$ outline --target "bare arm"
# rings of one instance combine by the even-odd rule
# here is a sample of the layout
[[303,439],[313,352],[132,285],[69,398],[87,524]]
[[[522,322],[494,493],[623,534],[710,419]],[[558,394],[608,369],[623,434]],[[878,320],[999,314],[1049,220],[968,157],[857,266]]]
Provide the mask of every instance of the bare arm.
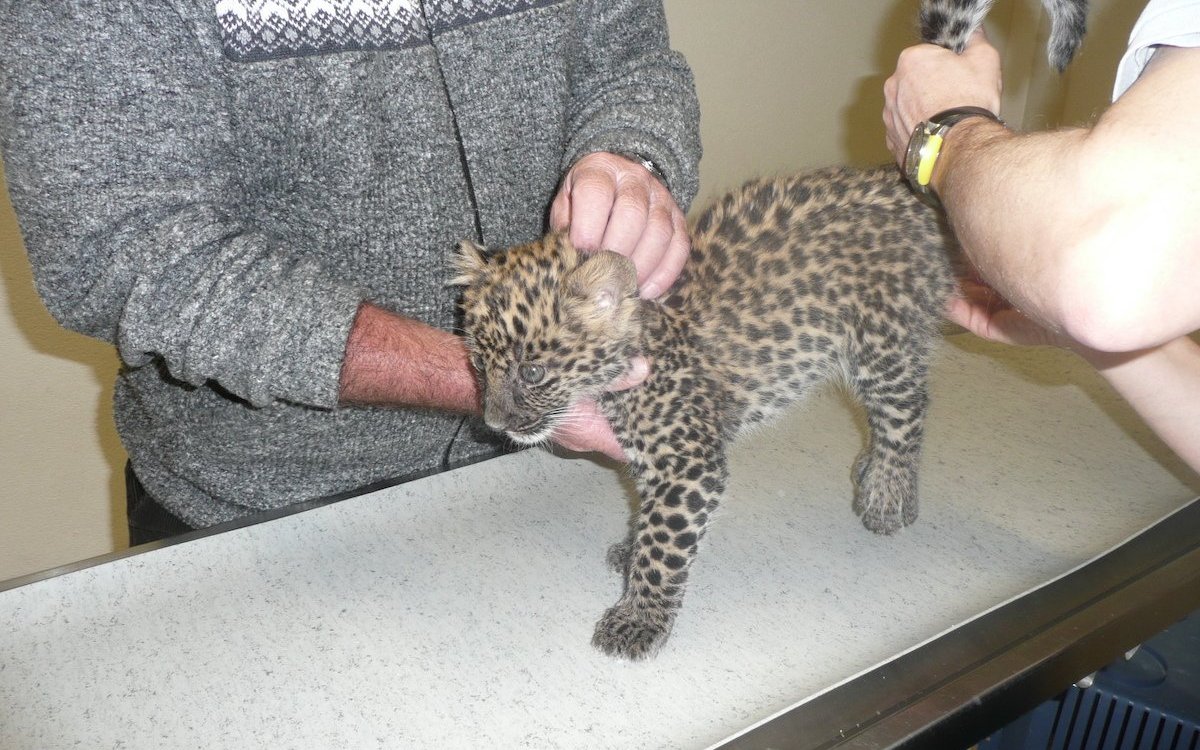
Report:
[[[340,404],[347,405],[398,406],[444,410],[464,414],[481,413],[479,387],[462,339],[456,335],[395,314],[365,302],[360,307],[348,339],[340,380]],[[625,461],[624,453],[607,422],[591,402],[575,406],[575,413],[554,436],[556,442],[571,450],[600,452],[620,461]],[[623,390],[640,384],[649,375],[647,361],[638,357],[631,365],[630,372],[610,385],[610,390]]]
[[348,338],[341,376],[340,403],[345,404],[431,408],[466,414],[480,414],[479,391],[463,341],[453,334],[392,313],[365,302],[360,308]]
[[[1195,122],[1200,121],[1200,98],[1188,95],[1200,81],[1200,50],[1161,49],[1138,82],[1089,129],[1018,135],[983,120],[966,120],[949,132],[933,183],[970,258],[987,282],[1035,320],[1096,350],[1127,351],[1156,346],[1200,327],[1200,296],[1193,290],[1200,264],[1200,150]],[[940,77],[929,74],[931,65],[967,65],[925,45],[900,63],[887,89],[889,144],[897,145],[904,128],[932,114],[919,108],[976,104],[998,89],[998,68],[952,78],[959,90],[905,97],[907,87],[926,89]],[[979,35],[967,50],[990,48]]]
[[1192,91],[1200,80],[1200,50],[1162,49],[1138,82],[1101,117],[1093,129],[1016,135],[984,122],[973,122],[947,139],[947,159],[933,181],[969,254],[983,275],[1022,311],[1095,349],[1121,351],[1153,346],[1200,328],[1200,296],[1194,290],[1200,263],[1200,144],[1195,125],[1200,119],[1200,98],[1173,93]]
[[1131,404],[1141,417],[1172,450],[1195,470],[1200,473],[1200,346],[1191,337],[1183,336],[1155,347],[1128,353],[1080,352],[1121,395]]
[[[964,121],[950,130],[932,180],[970,260],[990,287],[965,281],[961,298],[953,300],[947,316],[982,337],[1017,344],[1056,344],[1070,347],[1090,362],[1172,449],[1200,472],[1200,345],[1185,335],[1200,328],[1200,295],[1194,292],[1200,261],[1200,130],[1200,98],[1192,95],[1200,81],[1200,49],[1161,48],[1136,83],[1089,128],[1019,135],[981,118]],[[997,109],[1000,86],[999,58],[980,33],[960,58],[928,44],[906,50],[885,87],[885,122],[889,146],[900,161],[911,128],[938,111],[963,104]]]
[[1183,336],[1160,345],[1136,351],[1115,353],[1094,350],[1047,330],[1018,311],[988,286],[964,281],[963,295],[952,302],[947,316],[979,336],[1000,342],[1021,345],[1054,345],[1070,348],[1090,363],[1174,452],[1200,473],[1200,345],[1190,337]]

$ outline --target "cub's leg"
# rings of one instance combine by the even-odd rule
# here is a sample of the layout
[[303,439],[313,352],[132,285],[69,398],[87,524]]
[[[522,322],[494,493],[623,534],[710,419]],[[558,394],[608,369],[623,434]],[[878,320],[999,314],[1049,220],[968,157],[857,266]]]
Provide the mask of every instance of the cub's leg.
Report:
[[890,534],[916,521],[918,513],[918,472],[927,402],[927,365],[929,346],[926,342],[908,340],[885,348],[868,345],[859,347],[849,367],[851,386],[866,410],[869,433],[869,444],[857,460],[854,470],[856,485],[854,509],[867,529],[880,534]]
[[[682,600],[689,570],[712,513],[716,509],[727,482],[726,460],[718,440],[688,440],[686,445],[662,445],[631,462],[641,502],[630,540],[616,544],[609,552],[608,563],[625,576],[625,590],[619,601],[606,611],[596,626],[592,644],[606,653],[632,659],[651,657],[668,638]],[[686,429],[676,422],[674,430]]]

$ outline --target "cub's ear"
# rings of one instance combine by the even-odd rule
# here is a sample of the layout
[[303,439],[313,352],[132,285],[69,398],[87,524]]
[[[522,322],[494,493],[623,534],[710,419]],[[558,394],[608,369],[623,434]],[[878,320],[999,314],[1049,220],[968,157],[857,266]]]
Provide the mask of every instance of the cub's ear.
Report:
[[453,259],[453,268],[457,272],[457,276],[450,280],[449,285],[454,286],[468,286],[474,283],[482,273],[486,264],[486,248],[479,244],[469,240],[463,240],[459,245],[458,250]]
[[587,308],[595,315],[610,318],[617,315],[622,302],[636,296],[637,288],[636,270],[631,260],[613,251],[601,250],[590,255],[576,268],[567,275],[565,286],[567,294],[588,304]]

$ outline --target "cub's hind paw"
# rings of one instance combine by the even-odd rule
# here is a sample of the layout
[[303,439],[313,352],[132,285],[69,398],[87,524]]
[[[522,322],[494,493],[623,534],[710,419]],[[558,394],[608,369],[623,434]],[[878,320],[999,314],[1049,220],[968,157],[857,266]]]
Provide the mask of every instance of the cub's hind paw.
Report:
[[637,609],[631,603],[623,602],[608,609],[596,625],[592,641],[594,646],[610,656],[617,656],[632,660],[646,659],[655,655],[669,637],[673,619],[661,612]]

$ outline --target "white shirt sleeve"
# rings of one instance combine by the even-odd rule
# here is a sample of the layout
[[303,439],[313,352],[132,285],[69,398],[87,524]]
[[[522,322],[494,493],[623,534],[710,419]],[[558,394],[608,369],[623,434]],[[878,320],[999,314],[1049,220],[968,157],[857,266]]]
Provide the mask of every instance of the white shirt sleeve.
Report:
[[1114,101],[1125,92],[1139,76],[1152,57],[1158,46],[1200,47],[1200,0],[1150,0],[1132,30],[1128,47],[1118,66],[1113,95]]

